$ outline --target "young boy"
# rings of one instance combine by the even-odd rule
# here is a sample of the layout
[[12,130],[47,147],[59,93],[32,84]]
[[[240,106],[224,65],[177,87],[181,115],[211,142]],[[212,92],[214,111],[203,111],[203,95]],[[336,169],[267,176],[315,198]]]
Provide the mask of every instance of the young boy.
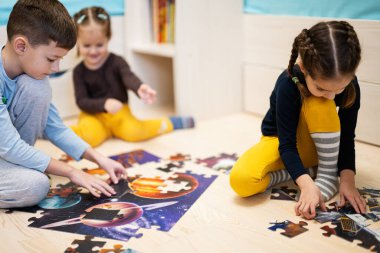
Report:
[[57,0],[18,0],[10,15],[7,27],[8,41],[1,51],[0,70],[0,130],[1,134],[0,143],[0,208],[18,207],[35,205],[45,197],[50,187],[48,179],[44,172],[67,177],[74,183],[88,189],[91,194],[98,196],[102,193],[108,196],[116,192],[105,182],[50,157],[33,147],[38,137],[45,137],[58,147],[77,160],[85,158],[96,163],[108,172],[113,182],[117,183],[118,179],[125,176],[125,168],[119,163],[101,155],[78,137],[68,128],[64,125],[56,109],[51,103],[51,89],[49,85],[48,75],[59,70],[59,62],[76,43],[76,32],[74,23],[64,6]]

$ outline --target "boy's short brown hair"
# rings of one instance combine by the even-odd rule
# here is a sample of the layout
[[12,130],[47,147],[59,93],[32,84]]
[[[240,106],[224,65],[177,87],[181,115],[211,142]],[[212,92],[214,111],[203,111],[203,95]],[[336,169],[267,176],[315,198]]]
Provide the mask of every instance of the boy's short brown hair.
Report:
[[57,0],[18,0],[11,12],[7,26],[7,31],[8,39],[10,42],[15,35],[22,35],[27,37],[31,45],[35,46],[43,44],[48,44],[52,41],[57,42],[57,46],[69,50],[74,47],[77,38],[76,33],[76,29],[72,19],[64,6]]

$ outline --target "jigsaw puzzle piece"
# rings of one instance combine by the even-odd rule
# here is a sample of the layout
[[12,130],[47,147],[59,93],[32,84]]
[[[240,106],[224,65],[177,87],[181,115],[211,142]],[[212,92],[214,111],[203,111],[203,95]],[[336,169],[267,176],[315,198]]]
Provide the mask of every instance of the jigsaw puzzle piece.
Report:
[[67,154],[62,154],[60,158],[58,160],[63,162],[68,163],[72,161],[74,161],[74,159],[70,156]]
[[329,212],[325,212],[318,209],[316,217],[314,218],[317,222],[321,223],[332,222],[337,221],[341,216],[342,215],[338,212],[333,211]]
[[126,168],[132,167],[136,164],[142,164],[150,162],[158,162],[162,159],[161,158],[143,150],[136,150],[131,152],[123,153],[118,155],[112,156],[110,158],[119,162]]
[[373,212],[380,212],[380,205],[377,199],[375,198],[368,198],[367,201],[367,205],[369,206],[369,210]]
[[79,245],[75,248],[70,247],[65,250],[65,253],[96,253],[100,252],[98,250],[94,251],[92,250],[96,247],[100,247],[99,248],[103,247],[106,243],[107,242],[97,241],[93,241],[94,236],[86,235],[84,240],[75,240],[70,244],[75,245],[75,244]]
[[113,249],[102,249],[98,252],[101,253],[123,253],[127,250],[125,249],[123,249],[123,245],[119,244],[115,244]]
[[281,200],[286,200],[295,201],[297,200],[297,196],[298,190],[296,189],[291,189],[287,187],[289,186],[283,186],[280,188],[273,188],[271,192],[271,196],[270,199]]
[[282,229],[286,232],[281,232],[281,234],[290,238],[292,238],[309,230],[303,227],[308,225],[308,223],[301,221],[297,224],[292,222],[288,220],[287,220],[283,222],[276,222],[273,224],[275,225],[268,228],[269,229],[273,231],[275,231],[278,229]]
[[40,209],[42,208],[37,205],[29,207],[15,208],[11,208],[5,211],[6,214],[10,214],[14,212],[15,211],[25,212],[32,213],[37,213],[37,211],[42,210]]
[[169,157],[169,160],[175,162],[183,162],[191,160],[191,156],[190,155],[186,155],[179,153],[175,155]]
[[330,227],[327,225],[324,226],[320,228],[326,232],[322,233],[324,236],[329,237],[332,235],[336,235],[336,233],[335,229]]
[[358,189],[359,193],[362,195],[368,195],[372,197],[373,198],[379,198],[380,196],[380,190],[376,189],[363,187],[362,189]]
[[207,167],[219,171],[223,171],[228,174],[233,165],[237,160],[238,159],[237,154],[230,154],[222,153],[218,156],[212,156],[207,158],[201,159],[197,159],[196,162],[198,164],[202,164]]
[[158,167],[157,169],[164,172],[168,173],[173,171],[173,168],[179,169],[177,168],[182,168],[184,164],[184,162],[172,162],[165,165],[166,166]]

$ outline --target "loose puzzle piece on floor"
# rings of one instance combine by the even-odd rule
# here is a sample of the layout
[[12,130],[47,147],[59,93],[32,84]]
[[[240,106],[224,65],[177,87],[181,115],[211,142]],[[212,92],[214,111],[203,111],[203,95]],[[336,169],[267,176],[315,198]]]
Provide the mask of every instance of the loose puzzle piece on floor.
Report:
[[286,221],[272,223],[270,224],[275,224],[267,229],[269,229],[273,231],[275,231],[278,229],[282,229],[286,232],[281,232],[281,234],[290,238],[294,237],[298,235],[307,231],[309,230],[303,227],[309,225],[306,223],[307,222],[301,221],[297,224],[294,223],[288,220],[284,220]]
[[105,243],[107,242],[93,240],[95,236],[90,236],[86,235],[84,240],[80,240],[78,239],[73,241],[72,244],[73,245],[77,244],[79,246],[75,247],[77,248],[69,247],[65,250],[65,253],[138,253],[138,251],[128,248],[127,249],[123,248],[123,245],[119,244],[114,245],[112,249],[104,247]]
[[297,201],[297,196],[298,190],[296,189],[289,189],[288,186],[283,186],[280,188],[272,188],[271,195],[270,199],[280,200],[284,200]]
[[238,159],[237,154],[232,154],[232,155],[224,153],[222,153],[218,156],[212,156],[207,158],[201,159],[197,159],[196,163],[204,165],[209,168],[211,168],[217,171],[220,171],[226,173],[224,174],[229,174],[231,169],[237,160]]
[[179,153],[175,155],[169,157],[169,160],[175,162],[182,162],[189,161],[191,160],[191,156],[190,155],[186,155]]
[[100,250],[95,250],[94,252],[94,248],[99,248],[103,247],[106,243],[107,242],[97,241],[93,241],[94,236],[86,235],[84,240],[78,240],[78,239],[73,241],[72,244],[73,245],[77,244],[78,246],[75,248],[70,247],[65,250],[65,253],[98,253],[99,251]]
[[[79,191],[69,183],[57,186],[65,189],[54,189],[40,205],[38,213],[41,217],[33,217],[28,220],[32,223],[28,226],[114,239],[128,241],[131,237],[140,238],[143,234],[138,232],[140,228],[153,229],[164,231],[169,231],[216,178],[218,173],[192,161],[178,162],[163,160],[157,160],[156,156],[140,150],[134,153],[139,157],[129,162],[130,166],[127,170],[127,178],[116,185],[111,185],[117,193],[112,197],[103,196],[99,198],[94,197],[86,191]],[[125,154],[118,157],[127,157]]]

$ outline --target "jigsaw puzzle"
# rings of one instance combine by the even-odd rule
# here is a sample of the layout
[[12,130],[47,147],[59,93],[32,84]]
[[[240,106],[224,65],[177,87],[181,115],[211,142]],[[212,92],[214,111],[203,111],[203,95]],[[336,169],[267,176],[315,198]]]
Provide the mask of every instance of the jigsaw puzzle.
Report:
[[286,232],[281,232],[281,234],[290,238],[294,237],[298,235],[307,231],[309,230],[303,227],[308,225],[308,223],[301,221],[297,224],[292,222],[288,220],[286,220],[282,222],[278,222],[270,223],[271,224],[275,224],[267,229],[269,229],[273,231],[275,231],[278,229],[282,229]]
[[107,238],[128,241],[131,237],[140,238],[143,234],[138,232],[140,228],[155,229],[168,232],[216,178],[218,173],[191,161],[179,162],[167,161],[145,151],[139,150],[116,156],[114,158],[122,161],[129,166],[126,179],[121,181],[116,185],[111,185],[117,193],[111,197],[103,196],[99,198],[94,197],[86,191],[83,192],[70,183],[52,189],[45,200],[40,203],[40,217],[34,217],[29,219],[31,227],[42,228]]
[[231,155],[224,153],[222,153],[218,156],[213,156],[206,158],[202,159],[198,159],[197,158],[196,163],[201,164],[209,168],[213,169],[217,171],[220,171],[226,174],[229,174],[231,169],[237,160],[238,159],[237,154],[231,154]]
[[287,187],[289,186],[283,186],[279,188],[272,188],[271,195],[270,199],[280,200],[284,200],[297,201],[298,197],[297,196],[298,190],[296,189],[291,189]]

